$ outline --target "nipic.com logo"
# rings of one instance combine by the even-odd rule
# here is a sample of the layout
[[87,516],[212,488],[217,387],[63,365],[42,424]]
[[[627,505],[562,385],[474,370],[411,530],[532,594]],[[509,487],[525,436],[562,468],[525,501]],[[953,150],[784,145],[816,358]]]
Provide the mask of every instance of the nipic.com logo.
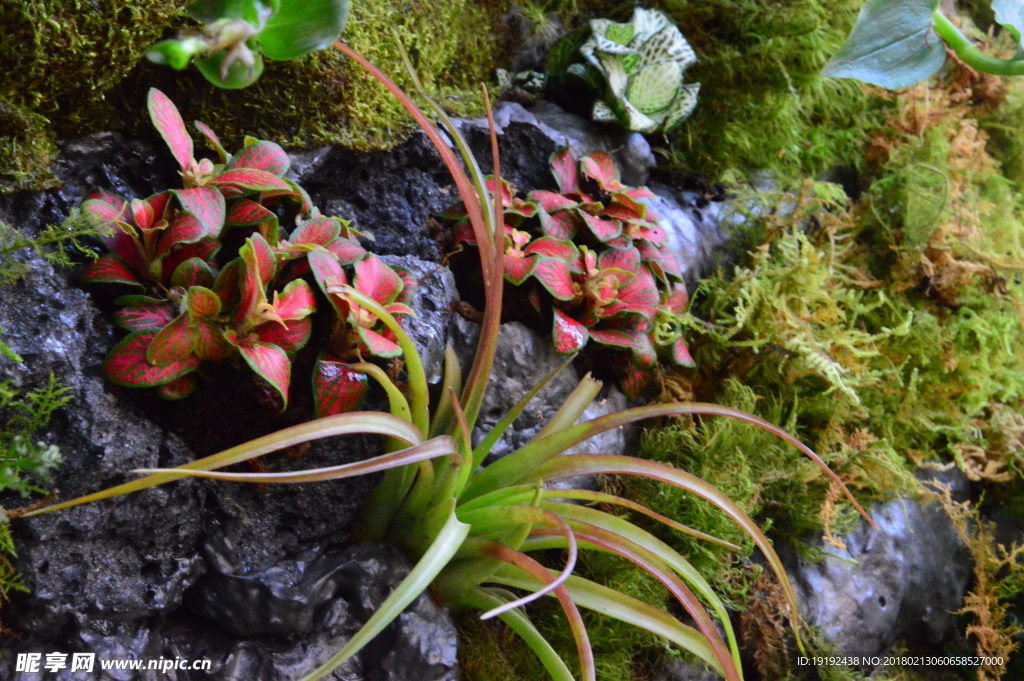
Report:
[[[92,672],[97,664],[96,653],[75,653],[71,654],[61,653],[19,653],[16,657],[15,672],[46,672],[55,673],[63,670]],[[98,665],[101,670],[153,670],[165,673],[174,670],[197,670],[210,671],[212,664],[208,659],[191,660],[179,658],[172,659],[162,658],[145,660],[125,658],[121,659],[99,660]]]

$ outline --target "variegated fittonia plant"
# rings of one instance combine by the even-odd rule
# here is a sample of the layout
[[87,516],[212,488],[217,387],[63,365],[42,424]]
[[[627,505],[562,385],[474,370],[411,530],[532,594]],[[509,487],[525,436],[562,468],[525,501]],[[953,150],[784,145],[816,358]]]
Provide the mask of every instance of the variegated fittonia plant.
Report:
[[684,72],[697,61],[695,54],[679,30],[663,12],[637,7],[629,23],[616,23],[604,18],[590,21],[590,35],[577,50],[585,61],[568,66],[568,75],[581,79],[600,95],[591,112],[596,121],[617,122],[627,129],[647,133],[668,131],[688,117],[696,106],[700,83],[684,83]]

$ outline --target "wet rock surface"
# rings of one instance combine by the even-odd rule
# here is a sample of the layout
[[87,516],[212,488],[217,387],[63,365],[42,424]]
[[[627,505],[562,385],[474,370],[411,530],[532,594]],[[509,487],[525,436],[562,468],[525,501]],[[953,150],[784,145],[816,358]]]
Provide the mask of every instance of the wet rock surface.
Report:
[[[820,564],[809,563],[789,553],[783,557],[801,605],[801,612],[808,622],[820,628],[826,638],[836,646],[838,654],[874,655],[886,650],[899,639],[905,637],[912,646],[925,650],[938,647],[953,634],[956,611],[960,609],[971,571],[970,553],[960,540],[949,518],[937,503],[923,504],[913,500],[899,498],[872,506],[870,512],[879,527],[874,529],[862,521],[858,528],[842,539],[846,550],[827,545],[823,547],[828,557]],[[967,494],[967,480],[956,471],[927,476],[950,485],[955,497]]]

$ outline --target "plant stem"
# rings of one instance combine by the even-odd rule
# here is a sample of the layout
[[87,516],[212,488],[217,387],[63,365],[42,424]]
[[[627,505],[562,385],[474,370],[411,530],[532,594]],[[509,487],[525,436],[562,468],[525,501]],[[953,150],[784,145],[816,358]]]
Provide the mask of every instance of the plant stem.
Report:
[[1024,75],[1024,60],[1019,59],[1009,60],[1000,59],[986,55],[953,24],[940,9],[936,9],[933,14],[934,28],[939,35],[956,53],[965,64],[981,72],[1004,76]]

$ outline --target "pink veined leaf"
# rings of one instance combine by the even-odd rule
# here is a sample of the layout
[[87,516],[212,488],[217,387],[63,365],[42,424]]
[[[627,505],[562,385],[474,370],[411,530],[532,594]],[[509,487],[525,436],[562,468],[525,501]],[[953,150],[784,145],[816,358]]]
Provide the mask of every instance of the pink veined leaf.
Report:
[[645,260],[651,263],[656,263],[666,275],[673,278],[678,281],[682,279],[682,271],[677,257],[674,252],[667,248],[659,248],[649,241],[643,239],[637,242],[637,247]]
[[641,261],[641,253],[635,248],[631,247],[627,249],[614,249],[603,251],[598,258],[598,268],[602,270],[612,268],[626,271],[632,273],[636,273],[640,269]]
[[264,285],[268,284],[274,277],[277,271],[277,266],[276,257],[273,250],[263,236],[259,234],[255,234],[247,240],[247,244],[251,244],[251,251],[255,258],[255,263],[261,280]]
[[661,305],[676,314],[684,314],[689,307],[689,298],[687,289],[685,284],[681,282],[676,282],[672,287]]
[[153,227],[155,220],[155,213],[152,206],[147,202],[137,199],[133,199],[130,204],[133,218],[136,225],[141,229],[149,229]]
[[216,277],[212,289],[222,301],[222,308],[233,309],[237,304],[240,298],[240,273],[243,266],[242,258],[237,258],[225,266]]
[[160,330],[172,321],[175,315],[173,307],[170,303],[161,302],[141,305],[132,305],[120,308],[115,311],[114,319],[116,324],[127,331]]
[[534,202],[546,212],[551,213],[560,210],[568,209],[576,207],[579,204],[575,201],[558,193],[544,190],[532,191],[528,196],[529,200]]
[[211,238],[218,238],[223,227],[226,215],[226,205],[224,196],[213,187],[198,187],[180,190],[175,190],[174,193],[183,209],[195,216]]
[[574,217],[574,211],[560,211],[550,214],[543,210],[539,210],[539,216],[541,229],[546,236],[561,240],[570,240],[576,236],[578,220]]
[[269,322],[259,325],[254,331],[260,341],[273,344],[283,349],[286,353],[291,354],[305,347],[311,335],[312,321],[307,317],[302,319],[286,321],[286,327],[276,322]]
[[194,121],[194,126],[206,140],[209,148],[217,152],[220,163],[227,163],[230,157],[222,145],[218,137],[211,128],[201,121]]
[[221,360],[232,355],[235,351],[235,347],[225,339],[222,328],[216,323],[207,317],[191,317],[190,322],[190,329],[192,348],[194,354],[204,360],[210,360],[214,361]]
[[232,204],[227,213],[225,224],[232,226],[250,226],[257,225],[270,220],[276,220],[277,216],[267,208],[256,202],[246,199],[240,199]]
[[504,272],[504,276],[507,281],[517,286],[522,285],[530,276],[533,272],[538,260],[537,256],[519,257],[515,257],[507,255],[503,258]]
[[633,349],[632,354],[633,363],[637,366],[643,369],[651,369],[657,362],[657,354],[648,334],[641,333],[641,340],[638,348]]
[[567,262],[570,262],[579,256],[579,251],[571,241],[558,239],[546,236],[534,240],[525,248],[524,252],[528,254],[535,254],[547,257],[552,257],[559,258]]
[[290,282],[279,295],[275,291],[274,308],[278,315],[285,321],[302,319],[312,314],[316,309],[315,297],[312,290],[304,280],[299,279]]
[[328,296],[327,288],[333,286],[341,286],[349,284],[347,278],[339,263],[331,256],[314,250],[308,254],[307,258],[315,278],[322,291]]
[[553,329],[554,352],[561,356],[574,354],[582,350],[588,341],[590,336],[586,327],[563,313],[556,306],[554,310]]
[[113,348],[104,362],[104,373],[114,383],[129,387],[154,387],[165,384],[196,369],[201,361],[198,357],[189,356],[180,361],[164,366],[151,365],[146,358],[146,353],[151,341],[157,336],[157,331],[143,331],[130,334]]
[[300,224],[287,240],[293,244],[312,244],[325,247],[340,236],[340,225],[334,218],[322,217],[308,220]]
[[[501,182],[502,187],[501,192],[501,200],[502,206],[507,206],[512,203],[514,192],[512,185],[508,181],[503,178]],[[493,195],[496,189],[495,179],[492,175],[485,178],[485,185],[488,191]]]
[[92,283],[119,283],[142,287],[141,283],[130,267],[118,256],[108,254],[99,257],[96,261],[90,264],[84,276],[84,281]]
[[579,179],[577,167],[577,163],[572,156],[570,149],[567,147],[553,153],[550,160],[551,168],[557,183],[562,194],[577,192],[579,189]]
[[267,171],[248,168],[237,168],[228,170],[210,181],[210,186],[217,188],[225,198],[232,198],[258,192],[274,193],[272,192],[292,193],[293,189],[285,180]]
[[[289,179],[285,178],[284,181],[291,190],[291,196],[298,200],[300,207],[300,213],[305,214],[313,210],[313,205],[311,199],[308,194],[300,185]],[[265,199],[270,194],[264,194]]]
[[385,309],[394,316],[403,315],[416,316],[415,311],[409,306],[405,304],[396,302],[386,305]]
[[192,140],[186,129],[182,118],[176,107],[166,95],[155,88],[151,88],[148,94],[147,103],[150,117],[154,126],[167,144],[182,170],[188,167],[193,157],[193,145]]
[[286,152],[276,143],[260,140],[246,147],[232,158],[228,165],[228,169],[254,169],[268,172],[280,177],[286,173],[290,166],[290,159]]
[[592,329],[589,330],[591,338],[597,343],[613,347],[624,348],[632,350],[637,350],[641,349],[647,340],[645,335],[639,332],[619,329]]
[[601,188],[608,192],[619,192],[627,189],[621,182],[621,175],[611,156],[603,152],[594,152],[580,160],[580,170],[584,176],[596,181]]
[[146,352],[146,359],[151,365],[166,366],[184,360],[192,354],[192,344],[193,336],[189,324],[189,315],[183,313],[165,327],[153,338]]
[[624,234],[608,240],[605,244],[607,246],[614,249],[624,250],[633,247],[631,239]]
[[625,194],[634,199],[647,198],[655,198],[655,194],[646,187],[640,187],[638,188],[629,188],[622,191]]
[[571,300],[575,293],[568,265],[565,261],[557,258],[541,258],[534,269],[534,276],[555,299],[566,301]]
[[373,330],[357,326],[356,328],[361,339],[371,355],[383,358],[398,357],[401,353],[401,348],[396,342],[388,338]]
[[657,224],[653,222],[637,220],[627,225],[627,230],[634,239],[640,238],[648,240],[657,247],[662,248],[667,247],[668,241],[666,232]]
[[657,314],[660,298],[655,279],[648,268],[642,267],[619,291],[617,299],[603,311],[604,316],[610,316],[622,312],[628,312],[637,313],[649,319],[654,318]]
[[212,268],[201,258],[193,257],[179,264],[172,274],[170,282],[172,287],[188,288],[193,286],[212,287],[216,277]]
[[403,285],[402,279],[377,256],[371,255],[355,265],[354,288],[381,304],[387,304],[395,301],[401,292]]
[[347,365],[328,356],[321,355],[314,368],[313,381],[313,388],[315,400],[315,416],[318,418],[356,411],[362,403],[367,389],[368,379],[365,374],[353,370]]
[[250,336],[241,342],[232,339],[233,332],[228,332],[228,340],[238,347],[240,353],[252,370],[271,385],[281,395],[283,402],[283,409],[287,407],[291,368],[291,362],[285,351],[276,345],[259,341]]
[[419,285],[414,275],[408,269],[399,266],[391,267],[402,280],[403,284],[403,288],[401,292],[395,300],[395,303],[404,304],[410,304],[413,299],[415,292]]
[[186,398],[193,393],[196,387],[196,382],[192,374],[186,374],[168,383],[158,387],[157,391],[160,397],[165,400],[174,401]]
[[110,221],[102,223],[111,230],[109,233],[101,235],[100,239],[110,252],[120,258],[131,267],[140,272],[147,271],[147,259],[143,252],[142,245],[137,236],[136,230],[126,223]]
[[[194,258],[198,259],[209,264],[221,247],[221,242],[205,237],[198,242],[185,245],[178,250],[173,249],[162,261],[163,269],[163,278],[165,282],[174,278],[174,274],[182,263]],[[200,279],[194,283],[205,285]]]
[[82,211],[89,213],[98,219],[123,222],[128,214],[128,204],[121,197],[101,190],[99,190],[89,195],[81,207]]
[[326,249],[336,257],[339,265],[350,265],[366,257],[367,252],[356,240],[340,237],[326,245]]
[[616,369],[616,373],[618,377],[620,386],[628,399],[635,399],[640,396],[653,379],[653,371],[635,366],[627,366]]
[[672,361],[677,365],[691,368],[697,366],[691,354],[687,344],[684,338],[680,337],[672,344]]
[[646,205],[637,201],[623,192],[618,192],[613,195],[611,203],[600,213],[605,216],[625,221],[638,220],[644,220],[647,216],[647,209]]
[[582,211],[577,211],[577,214],[582,217],[584,221],[592,233],[602,242],[606,242],[621,235],[622,233],[622,223],[616,220],[606,220]]
[[187,292],[187,309],[189,314],[193,317],[206,317],[210,318],[218,316],[221,312],[222,304],[221,300],[217,294],[208,288],[201,286],[191,286]]
[[207,235],[207,231],[197,217],[186,211],[179,211],[173,218],[170,224],[161,235],[154,255],[154,259],[165,256],[176,246],[197,242]]

